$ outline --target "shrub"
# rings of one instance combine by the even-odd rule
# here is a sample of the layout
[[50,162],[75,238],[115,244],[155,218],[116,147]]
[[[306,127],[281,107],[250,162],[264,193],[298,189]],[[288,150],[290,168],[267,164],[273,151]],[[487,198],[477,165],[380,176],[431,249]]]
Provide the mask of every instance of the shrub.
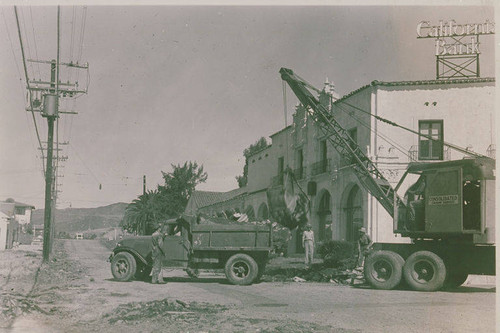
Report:
[[343,269],[353,268],[355,266],[357,257],[357,249],[354,242],[342,241],[330,240],[319,244],[318,252],[323,260],[326,267],[329,267]]
[[278,255],[282,254],[287,257],[288,248],[288,244],[291,238],[291,234],[288,228],[283,227],[277,223],[273,223],[272,237],[273,247],[273,252]]

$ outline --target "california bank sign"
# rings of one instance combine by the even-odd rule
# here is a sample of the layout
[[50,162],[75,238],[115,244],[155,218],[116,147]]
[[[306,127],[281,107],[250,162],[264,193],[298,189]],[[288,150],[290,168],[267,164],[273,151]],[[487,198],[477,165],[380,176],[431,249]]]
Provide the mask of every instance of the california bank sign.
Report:
[[436,56],[453,55],[469,55],[480,54],[479,45],[479,35],[495,34],[495,23],[487,20],[483,23],[475,23],[457,24],[455,20],[444,21],[440,20],[438,25],[433,25],[428,21],[421,21],[417,26],[417,38],[436,38],[435,45]]

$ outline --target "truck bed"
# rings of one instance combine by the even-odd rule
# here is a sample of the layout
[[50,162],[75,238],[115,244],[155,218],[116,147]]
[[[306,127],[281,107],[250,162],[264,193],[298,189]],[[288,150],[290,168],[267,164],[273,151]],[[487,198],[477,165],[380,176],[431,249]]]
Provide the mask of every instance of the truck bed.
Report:
[[192,236],[192,244],[193,250],[235,250],[268,251],[272,249],[271,225],[248,225],[234,224],[228,225],[214,224],[193,225],[191,230]]

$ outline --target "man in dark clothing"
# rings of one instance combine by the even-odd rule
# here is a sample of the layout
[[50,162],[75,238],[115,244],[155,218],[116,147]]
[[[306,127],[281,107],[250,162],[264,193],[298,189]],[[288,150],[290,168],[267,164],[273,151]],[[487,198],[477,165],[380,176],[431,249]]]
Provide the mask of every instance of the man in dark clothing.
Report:
[[152,257],[153,261],[152,276],[152,284],[164,284],[162,272],[162,263],[165,257],[165,253],[163,251],[163,242],[166,235],[164,228],[160,225],[156,231],[152,235]]
[[359,230],[358,249],[358,254],[357,267],[363,267],[365,257],[369,252],[371,250],[371,246],[373,243],[370,237],[367,235],[366,230],[363,226]]

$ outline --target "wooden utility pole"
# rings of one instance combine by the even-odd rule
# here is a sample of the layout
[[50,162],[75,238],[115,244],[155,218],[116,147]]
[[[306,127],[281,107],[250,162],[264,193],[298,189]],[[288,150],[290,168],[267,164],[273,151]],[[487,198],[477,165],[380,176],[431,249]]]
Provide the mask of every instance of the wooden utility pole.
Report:
[[54,179],[53,161],[54,123],[55,120],[58,116],[58,96],[54,90],[56,81],[56,73],[57,65],[54,59],[51,64],[51,94],[47,94],[45,97],[45,102],[43,116],[47,118],[48,126],[47,155],[45,181],[45,198],[44,221],[43,257],[44,262],[48,262],[52,246],[52,231],[51,227],[52,219],[52,200],[53,188],[52,183]]

